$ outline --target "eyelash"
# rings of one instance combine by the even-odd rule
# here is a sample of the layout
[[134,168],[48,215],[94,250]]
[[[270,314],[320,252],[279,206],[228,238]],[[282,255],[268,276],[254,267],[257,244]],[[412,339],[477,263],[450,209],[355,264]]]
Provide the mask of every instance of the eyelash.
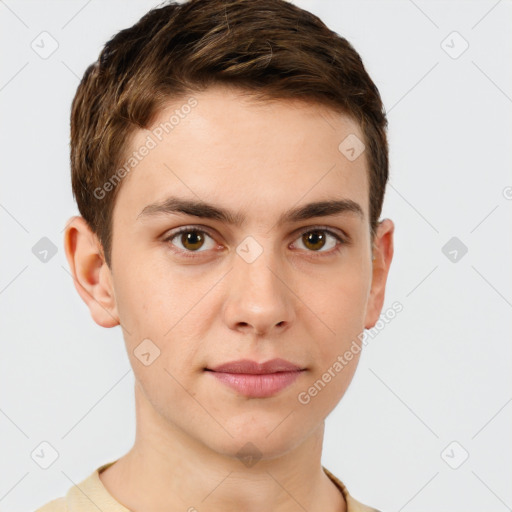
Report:
[[[339,252],[343,246],[349,244],[349,240],[344,238],[336,232],[324,226],[312,226],[298,233],[297,239],[307,233],[318,231],[327,233],[335,238],[339,242],[335,247],[335,248],[325,252],[315,253],[315,251],[306,251],[312,253],[313,258],[331,256]],[[182,251],[184,250],[174,248],[170,242],[179,235],[183,233],[194,232],[198,232],[207,235],[213,239],[214,237],[207,231],[197,226],[190,225],[180,228],[172,233],[163,240],[171,246],[171,250],[187,258],[193,259],[196,258],[201,257],[201,253],[206,251]]]

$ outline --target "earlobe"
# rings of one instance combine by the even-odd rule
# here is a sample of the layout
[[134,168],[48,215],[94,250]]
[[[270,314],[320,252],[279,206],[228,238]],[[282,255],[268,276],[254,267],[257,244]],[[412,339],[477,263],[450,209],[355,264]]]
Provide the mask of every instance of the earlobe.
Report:
[[97,237],[92,231],[83,217],[75,216],[68,221],[64,237],[64,244],[66,255],[75,287],[82,299],[87,305],[92,317],[97,324],[103,327],[113,327],[120,324],[119,320],[112,281],[111,272],[104,260],[101,245]]
[[365,322],[365,329],[369,329],[373,327],[378,320],[381,313],[385,297],[385,288],[394,250],[393,236],[394,232],[394,223],[389,219],[384,219],[379,224],[375,238],[372,260],[372,282],[367,307]]

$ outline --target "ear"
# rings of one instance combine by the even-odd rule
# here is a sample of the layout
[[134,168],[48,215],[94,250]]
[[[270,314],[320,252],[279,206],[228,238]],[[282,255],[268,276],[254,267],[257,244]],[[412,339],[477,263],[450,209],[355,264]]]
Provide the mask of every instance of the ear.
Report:
[[76,290],[87,305],[95,322],[102,327],[113,327],[120,324],[112,281],[112,274],[104,260],[102,247],[96,235],[92,232],[84,218],[80,216],[74,216],[69,219],[64,237],[64,243],[66,255]]
[[372,328],[378,320],[384,303],[386,282],[394,251],[393,241],[394,227],[394,223],[389,219],[384,219],[379,223],[375,237],[373,248],[373,261],[372,282],[367,307],[365,322],[365,329]]

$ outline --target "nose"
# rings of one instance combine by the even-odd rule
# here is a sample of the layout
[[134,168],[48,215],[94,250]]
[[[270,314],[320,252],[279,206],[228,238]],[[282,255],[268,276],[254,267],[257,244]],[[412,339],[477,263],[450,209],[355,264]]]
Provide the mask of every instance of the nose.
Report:
[[260,335],[270,335],[283,332],[291,326],[294,320],[295,312],[293,304],[294,296],[292,291],[293,286],[286,274],[269,251],[264,251],[256,260],[249,263],[242,258],[237,256],[234,260],[234,268],[229,272],[227,285],[226,298],[223,310],[224,322],[233,330]]

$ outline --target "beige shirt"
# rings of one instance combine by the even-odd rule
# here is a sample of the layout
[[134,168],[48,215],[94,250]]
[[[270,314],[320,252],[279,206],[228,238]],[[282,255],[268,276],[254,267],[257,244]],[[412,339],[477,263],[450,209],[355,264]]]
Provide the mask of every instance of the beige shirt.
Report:
[[[100,479],[99,474],[105,469],[117,461],[113,461],[103,465],[98,468],[89,476],[77,485],[70,488],[65,497],[60,497],[49,502],[42,507],[36,510],[36,512],[98,512],[99,509],[103,512],[130,512],[128,509],[115,500],[107,490]],[[344,497],[347,504],[347,512],[379,512],[378,510],[364,505],[354,499],[349,494],[344,484],[324,467],[324,471],[338,488]]]

